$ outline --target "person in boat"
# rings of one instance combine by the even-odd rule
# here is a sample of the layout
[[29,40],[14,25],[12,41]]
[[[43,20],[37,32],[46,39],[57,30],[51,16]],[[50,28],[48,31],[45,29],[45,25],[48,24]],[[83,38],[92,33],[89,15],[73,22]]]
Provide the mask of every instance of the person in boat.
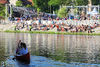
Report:
[[25,43],[21,42],[20,46],[21,44],[21,47],[19,51],[19,55],[22,55],[20,56],[27,54],[28,53],[28,49]]
[[16,52],[16,56],[20,56],[24,55],[28,53],[28,49],[25,43],[21,42],[21,40],[20,40],[17,47]]
[[19,40],[16,50],[16,54],[19,54],[19,52],[21,48],[21,40]]
[[31,63],[30,62],[30,55],[28,51],[28,49],[25,43],[21,42],[20,45],[20,50],[19,48],[18,52],[15,57],[16,57],[16,60],[23,62],[27,64]]
[[21,62],[23,62],[27,64],[31,63],[30,62],[30,52],[29,54],[28,49],[25,43],[21,42],[21,40],[20,40],[16,49],[16,53],[14,59],[13,57],[13,61],[15,59]]

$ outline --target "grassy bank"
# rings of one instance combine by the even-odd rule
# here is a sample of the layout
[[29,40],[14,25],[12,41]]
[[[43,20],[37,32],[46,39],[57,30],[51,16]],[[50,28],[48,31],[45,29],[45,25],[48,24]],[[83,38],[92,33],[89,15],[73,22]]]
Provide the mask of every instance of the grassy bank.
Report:
[[35,33],[48,34],[58,34],[71,35],[99,35],[100,37],[100,33],[91,33],[79,32],[75,33],[77,32],[72,33],[70,32],[58,32],[46,31],[15,31],[7,30],[3,32],[14,33]]

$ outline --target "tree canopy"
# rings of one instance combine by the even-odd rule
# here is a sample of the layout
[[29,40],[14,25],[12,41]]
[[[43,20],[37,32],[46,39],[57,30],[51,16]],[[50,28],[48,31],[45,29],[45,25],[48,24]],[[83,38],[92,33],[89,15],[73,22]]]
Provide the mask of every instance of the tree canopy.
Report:
[[66,7],[64,7],[58,10],[58,17],[63,18],[67,16]]
[[18,7],[22,6],[22,1],[16,1],[16,6]]
[[5,5],[0,4],[0,17],[3,17],[4,19],[5,15]]
[[[38,7],[40,10],[40,11],[45,12],[50,12],[50,9],[52,13],[53,11],[54,9],[55,11],[58,10],[61,5],[69,6],[74,5],[72,6],[77,6],[88,5],[88,1],[90,0],[33,0],[34,6],[37,10]],[[100,0],[91,0],[91,1],[93,5],[97,5],[100,4]]]
[[91,0],[93,5],[100,5],[100,0]]
[[34,4],[35,9],[36,8],[38,8],[43,12],[49,12],[49,7],[48,2],[51,0],[33,0]]

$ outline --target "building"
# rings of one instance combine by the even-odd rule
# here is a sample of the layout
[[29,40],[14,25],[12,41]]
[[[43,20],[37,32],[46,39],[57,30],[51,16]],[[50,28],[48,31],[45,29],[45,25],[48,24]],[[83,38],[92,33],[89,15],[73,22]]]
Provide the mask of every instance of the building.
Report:
[[32,0],[28,0],[28,1],[32,3]]
[[8,0],[0,0],[0,4],[5,4],[9,3]]
[[[5,4],[9,3],[10,5],[14,5],[15,6],[16,5],[16,1],[19,1],[17,0],[0,0],[0,4]],[[29,5],[33,5],[33,4],[32,0],[20,0],[22,1],[24,5],[31,4]]]
[[12,5],[16,5],[16,1],[19,1],[17,0],[9,0],[10,4]]
[[5,4],[16,5],[16,1],[19,1],[17,0],[0,0],[0,4]]

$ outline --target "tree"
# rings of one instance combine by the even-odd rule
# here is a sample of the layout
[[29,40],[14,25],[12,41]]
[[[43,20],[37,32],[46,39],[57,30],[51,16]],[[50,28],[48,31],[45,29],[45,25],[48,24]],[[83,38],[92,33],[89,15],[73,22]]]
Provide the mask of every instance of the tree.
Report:
[[70,5],[71,1],[72,0],[50,0],[48,3],[48,4],[51,8],[51,12],[56,11],[58,10],[61,5]]
[[48,8],[49,8],[48,2],[50,1],[48,0],[33,0],[34,4],[34,6],[37,10],[38,7],[42,12],[49,12]]
[[64,5],[70,5],[72,1],[70,0],[51,0],[47,3],[50,5],[54,5],[52,6],[59,5],[57,6]]
[[18,7],[22,6],[22,1],[16,1],[16,6]]
[[51,6],[60,5],[60,0],[51,0],[48,2],[49,6],[53,5]]
[[[58,10],[60,6],[64,5],[65,6],[73,6],[71,5],[76,6],[88,5],[89,0],[37,0],[33,0],[34,6],[37,10],[38,7],[42,12],[53,12],[53,10],[56,11]],[[100,4],[100,1],[99,3],[100,0],[90,0],[91,1],[93,5],[97,5]]]
[[87,5],[88,4],[88,0],[76,0],[75,3],[76,6]]
[[31,8],[33,6],[28,4],[26,6],[27,8]]
[[67,16],[67,14],[66,7],[64,7],[58,10],[58,17],[63,18]]
[[93,5],[100,5],[100,0],[91,0]]
[[0,16],[4,18],[5,16],[5,5],[0,4]]
[[88,5],[89,3],[90,1],[92,5],[99,5],[100,4],[100,0],[75,0],[78,6],[79,5]]

